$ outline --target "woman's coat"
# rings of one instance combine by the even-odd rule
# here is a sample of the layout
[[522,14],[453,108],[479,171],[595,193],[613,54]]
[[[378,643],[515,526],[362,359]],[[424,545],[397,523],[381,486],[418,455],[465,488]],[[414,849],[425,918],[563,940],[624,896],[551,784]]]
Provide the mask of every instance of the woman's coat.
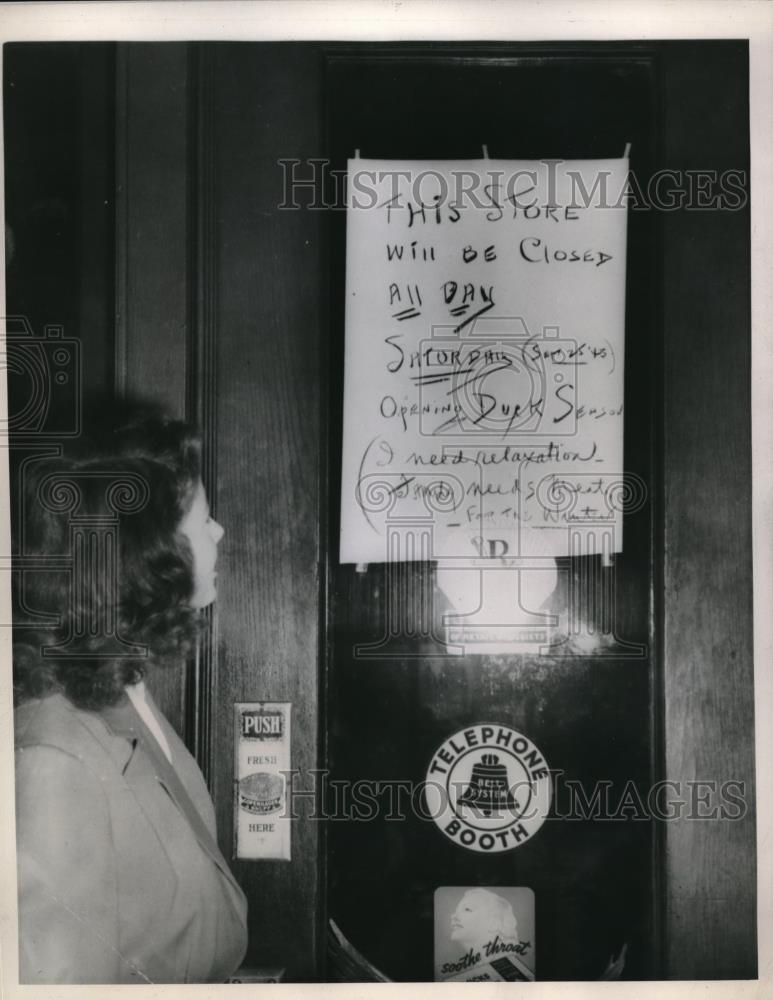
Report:
[[16,712],[16,806],[19,895],[20,983],[199,983],[223,981],[236,970],[246,951],[246,900],[217,846],[213,805],[198,767],[168,722],[155,710],[170,746],[174,768],[126,696],[119,705],[96,712],[79,711],[60,693],[23,704]]

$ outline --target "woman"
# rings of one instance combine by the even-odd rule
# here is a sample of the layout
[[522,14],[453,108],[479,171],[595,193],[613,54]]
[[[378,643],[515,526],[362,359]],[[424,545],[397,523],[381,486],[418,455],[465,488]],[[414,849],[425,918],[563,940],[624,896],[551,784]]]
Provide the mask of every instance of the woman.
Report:
[[511,903],[503,897],[487,889],[477,888],[465,892],[451,917],[451,940],[457,942],[465,949],[483,953],[487,945],[491,946],[496,940],[499,945],[518,945],[519,941],[516,918]]
[[[145,673],[179,660],[195,644],[201,610],[216,597],[215,559],[223,529],[211,518],[201,480],[199,442],[186,425],[139,412],[82,443],[67,456],[27,465],[23,507],[15,518],[23,557],[37,556],[39,569],[19,573],[14,652],[20,983],[158,983],[223,981],[238,967],[246,949],[246,901],[217,846],[213,806],[198,767],[144,686]],[[24,629],[19,621],[43,615],[58,625]]]

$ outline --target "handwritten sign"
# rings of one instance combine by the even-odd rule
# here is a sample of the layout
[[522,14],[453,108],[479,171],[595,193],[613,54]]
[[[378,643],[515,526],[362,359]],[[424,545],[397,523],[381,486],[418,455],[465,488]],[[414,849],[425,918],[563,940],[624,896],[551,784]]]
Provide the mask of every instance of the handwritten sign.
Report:
[[622,550],[624,317],[626,260],[625,159],[584,161],[349,161],[345,381],[340,557],[342,563],[497,558],[572,555],[579,529],[584,532],[584,553]]

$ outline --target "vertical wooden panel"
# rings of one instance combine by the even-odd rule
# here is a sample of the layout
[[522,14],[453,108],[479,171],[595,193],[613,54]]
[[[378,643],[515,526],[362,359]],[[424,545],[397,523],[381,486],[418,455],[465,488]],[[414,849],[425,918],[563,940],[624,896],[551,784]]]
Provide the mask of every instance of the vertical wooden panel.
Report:
[[25,315],[36,335],[42,337],[46,323],[64,327],[65,336],[79,336],[80,309],[79,292],[80,269],[81,150],[79,146],[79,119],[83,112],[79,72],[82,66],[82,46],[62,44],[11,43],[3,48],[4,78],[3,107],[5,134],[5,191],[6,223],[11,228],[13,252],[7,258],[7,307],[10,314]]
[[[191,169],[189,135],[188,48],[183,44],[120,44],[116,51],[116,190],[115,387],[119,395],[149,399],[164,406],[171,415],[187,417],[190,331],[191,264],[189,255],[190,217],[189,178]],[[185,673],[182,663],[179,669],[153,670],[152,689],[166,715],[182,735],[185,727]]]
[[[213,516],[217,516],[217,352],[218,251],[216,218],[217,214],[215,156],[213,59],[206,47],[192,46],[189,55],[189,102],[191,109],[189,144],[191,156],[190,210],[189,229],[191,234],[189,263],[192,271],[191,306],[191,338],[189,343],[187,408],[190,420],[199,428],[202,438],[202,479],[208,495]],[[215,608],[206,608],[207,630],[198,645],[194,662],[190,664],[186,677],[186,717],[185,726],[188,743],[209,783],[213,772],[214,737],[212,707],[215,692],[215,673],[218,617]]]
[[[233,826],[232,707],[236,701],[271,700],[293,703],[293,767],[301,769],[303,781],[317,762],[318,722],[318,515],[320,352],[326,315],[321,289],[320,216],[306,211],[283,211],[280,158],[320,155],[319,52],[299,45],[261,46],[218,46],[213,49],[217,244],[217,485],[217,516],[227,531],[221,546],[217,634],[217,665],[214,677],[213,740],[218,752],[213,762],[212,785],[222,837],[227,844]],[[236,862],[233,866],[250,899],[250,948],[246,964],[284,965],[291,981],[317,978],[317,949],[320,865],[317,823],[303,818],[293,823],[292,861]]]
[[188,216],[187,160],[187,50],[184,44],[126,44],[118,46],[117,69],[117,139],[116,172],[118,211],[118,255],[116,281],[117,382],[119,390],[148,397],[165,404],[173,414],[185,415],[188,302],[187,260]]
[[80,318],[78,334],[83,344],[84,389],[106,389],[113,384],[114,350],[113,338],[114,314],[115,181],[114,175],[115,51],[114,45],[83,45],[80,62],[81,116],[79,137],[81,158]]
[[[664,214],[665,462],[664,665],[666,776],[675,781],[744,781],[748,811],[742,819],[692,819],[666,824],[666,908],[667,976],[677,978],[745,978],[757,975],[755,940],[754,721],[752,658],[749,258],[749,211],[703,211]],[[665,132],[664,166],[677,170],[748,169],[747,53],[745,43],[726,43],[709,58],[705,43],[667,47],[663,55]]]
[[[221,844],[228,854],[233,836],[232,706],[235,701],[269,699],[293,702],[293,764],[305,773],[317,765],[319,363],[323,315],[320,305],[319,217],[278,211],[282,198],[280,156],[319,156],[319,55],[306,48],[130,45],[118,47],[117,146],[118,228],[116,365],[118,390],[154,399],[198,422],[204,437],[204,478],[214,512],[227,529],[220,556],[220,600],[210,614],[210,634],[188,674],[156,674],[153,680],[166,713],[187,736],[208,778],[216,806]],[[292,980],[316,978],[320,865],[317,823],[301,820],[293,825],[293,862],[238,863],[234,866],[250,900],[250,964],[285,965]]]

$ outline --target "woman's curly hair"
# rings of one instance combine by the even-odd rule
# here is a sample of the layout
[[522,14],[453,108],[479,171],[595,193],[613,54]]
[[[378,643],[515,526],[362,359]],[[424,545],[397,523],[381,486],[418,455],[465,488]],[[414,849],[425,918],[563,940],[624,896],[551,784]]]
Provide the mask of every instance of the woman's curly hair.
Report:
[[[190,508],[200,477],[200,439],[189,425],[163,417],[158,411],[134,408],[100,414],[102,423],[55,458],[25,463],[23,483],[18,493],[23,506],[15,512],[16,551],[21,560],[14,576],[14,692],[17,703],[58,690],[78,707],[94,710],[119,701],[126,685],[140,680],[150,660],[176,662],[195,645],[202,617],[190,605],[194,584],[193,555],[179,525]],[[57,624],[28,626],[23,623],[41,616]],[[102,547],[94,545],[102,525]]]

